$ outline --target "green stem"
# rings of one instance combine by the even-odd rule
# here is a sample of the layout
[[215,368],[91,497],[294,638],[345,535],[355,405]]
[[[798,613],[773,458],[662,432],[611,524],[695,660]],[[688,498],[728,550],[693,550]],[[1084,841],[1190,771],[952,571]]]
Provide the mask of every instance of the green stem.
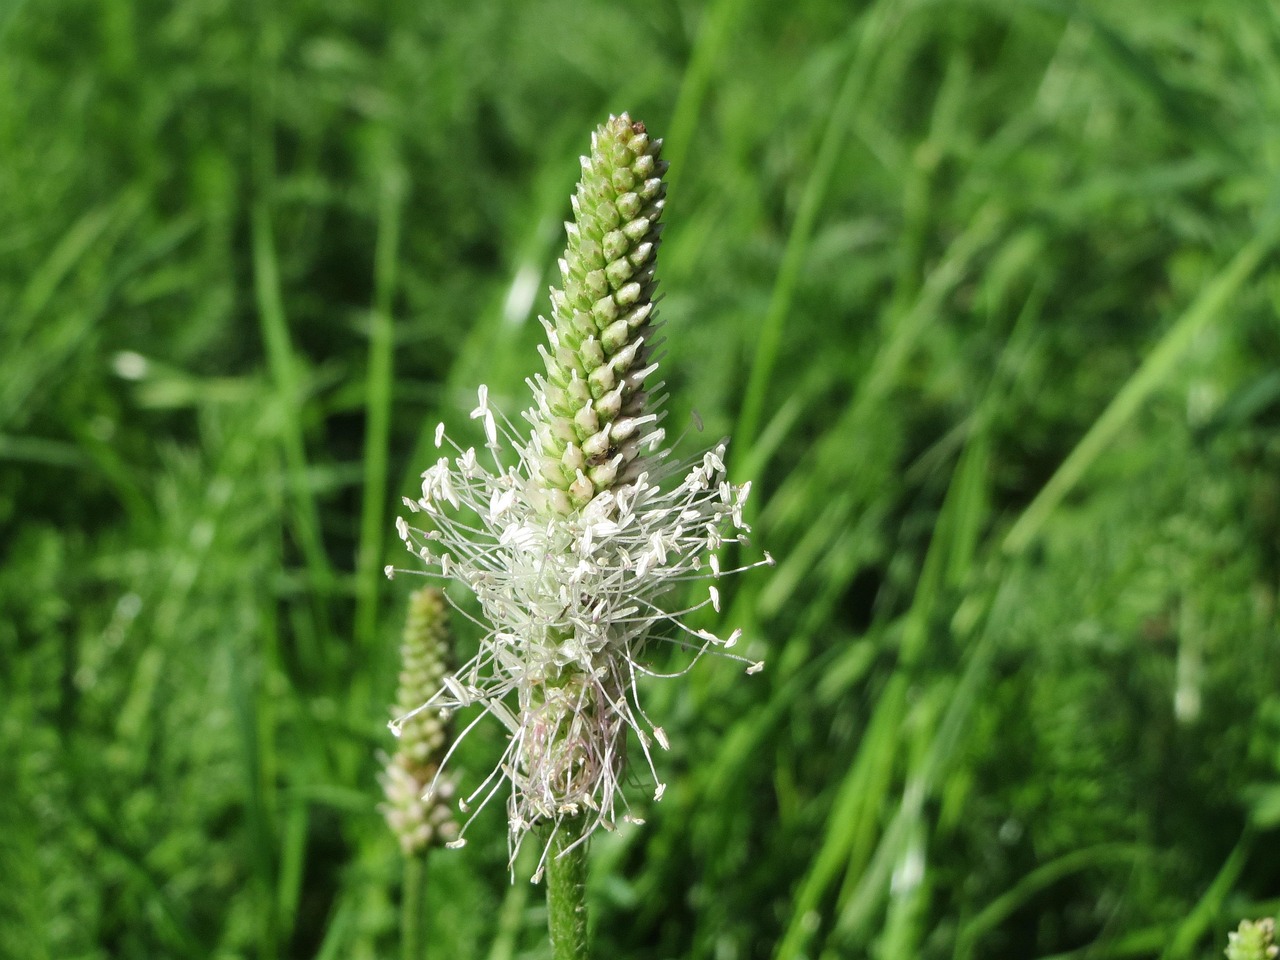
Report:
[[407,855],[404,859],[403,887],[401,905],[401,939],[403,960],[421,960],[425,955],[423,948],[423,919],[425,902],[426,858],[425,852]]
[[566,849],[582,837],[580,821],[572,820],[559,825],[551,838],[547,864],[547,894],[549,933],[554,960],[588,960],[586,891],[587,855],[586,843],[581,843],[571,851]]
[[396,288],[400,230],[404,192],[404,175],[393,159],[388,161],[383,180],[374,256],[374,301],[371,316],[366,384],[366,425],[364,455],[364,479],[357,567],[355,633],[357,643],[368,649],[375,643],[379,584],[385,580],[382,576],[383,529],[386,524],[388,460],[392,390],[394,379],[394,323],[392,315]]

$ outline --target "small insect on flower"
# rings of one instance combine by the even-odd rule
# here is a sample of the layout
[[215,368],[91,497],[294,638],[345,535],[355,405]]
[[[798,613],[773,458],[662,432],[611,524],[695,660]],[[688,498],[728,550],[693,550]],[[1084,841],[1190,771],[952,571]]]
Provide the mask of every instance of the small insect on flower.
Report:
[[[657,675],[646,665],[645,645],[655,634],[683,636],[696,654],[680,676],[707,651],[725,651],[741,637],[737,630],[726,639],[685,626],[681,617],[707,606],[720,610],[720,590],[712,583],[701,589],[702,601],[673,611],[664,604],[674,589],[773,562],[770,558],[723,571],[714,553],[726,542],[747,542],[743,509],[750,485],[731,485],[725,469],[726,441],[687,461],[676,460],[665,443],[662,383],[653,382],[656,321],[654,263],[660,245],[666,188],[660,142],[624,113],[597,129],[572,203],[574,212],[549,321],[540,317],[549,342],[539,348],[546,370],[529,381],[534,401],[520,430],[490,406],[487,388],[482,386],[470,418],[482,421],[485,454],[457,445],[438,427],[435,445],[447,453],[422,474],[422,495],[405,503],[433,524],[428,532],[398,521],[399,535],[435,576],[462,581],[478,599],[485,631],[477,655],[447,680],[430,706],[457,709],[476,703],[506,726],[511,736],[501,762],[465,802],[479,810],[509,781],[508,814],[512,857],[532,825],[581,821],[581,843],[598,827],[612,828],[628,806],[620,790],[629,731],[633,731],[661,798],[664,788],[653,761],[651,743],[668,748],[666,735],[649,721],[639,701],[639,679]],[[764,665],[726,653],[756,673]]]

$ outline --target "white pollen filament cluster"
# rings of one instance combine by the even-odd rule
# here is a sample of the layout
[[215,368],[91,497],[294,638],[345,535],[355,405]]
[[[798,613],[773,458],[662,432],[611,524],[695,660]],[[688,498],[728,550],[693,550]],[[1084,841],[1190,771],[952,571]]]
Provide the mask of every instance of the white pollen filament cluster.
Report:
[[[490,408],[485,387],[471,418],[482,422],[486,441],[482,453],[455,445],[439,427],[435,445],[447,453],[422,475],[422,496],[404,501],[411,512],[428,518],[426,530],[399,519],[398,533],[431,576],[463,582],[479,603],[482,634],[477,655],[445,679],[442,691],[418,710],[481,708],[453,746],[487,714],[497,718],[510,732],[506,750],[494,770],[459,806],[473,817],[508,783],[509,846],[513,860],[526,833],[536,825],[581,818],[581,843],[597,828],[612,829],[619,819],[631,819],[621,787],[630,730],[656,783],[655,800],[665,789],[654,763],[653,748],[668,749],[667,735],[647,717],[639,699],[641,678],[682,676],[707,651],[738,660],[753,674],[764,666],[728,652],[740,639],[740,630],[723,637],[685,624],[681,618],[707,606],[720,611],[719,577],[773,562],[770,557],[733,569],[721,569],[716,552],[727,543],[746,544],[749,528],[742,515],[751,484],[733,485],[726,478],[724,441],[691,461],[672,460],[655,415],[636,426],[637,455],[628,480],[599,491],[582,508],[564,512],[540,481],[541,453],[536,431],[526,440]],[[650,640],[672,641],[693,650],[688,664],[675,674],[657,674],[645,662]],[[663,604],[674,588],[701,582],[700,598],[684,609],[670,610]],[[536,407],[524,415],[536,428],[540,414]],[[530,384],[539,400],[541,383]]]

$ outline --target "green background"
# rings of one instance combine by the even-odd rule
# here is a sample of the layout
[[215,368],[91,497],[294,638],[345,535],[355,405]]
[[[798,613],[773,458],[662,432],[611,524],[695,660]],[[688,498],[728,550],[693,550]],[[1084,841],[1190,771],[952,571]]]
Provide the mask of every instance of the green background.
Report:
[[[397,956],[400,855],[376,808],[409,576],[385,582],[383,563],[409,564],[391,524],[428,459],[437,420],[463,439],[478,383],[509,416],[524,407],[579,156],[606,115],[627,109],[666,141],[672,181],[660,273],[672,436],[698,411],[707,429],[680,449],[731,433],[734,480],[753,479],[754,544],[780,561],[725,584],[724,628],[744,627],[744,653],[769,660],[759,677],[721,659],[644,692],[649,712],[670,734],[662,804],[639,771],[630,795],[646,821],[594,844],[590,894],[599,957],[740,959],[1217,957],[1237,919],[1280,909],[1280,269],[1280,8],[1265,2],[829,2],[512,3],[30,0],[0,9],[0,956],[16,958],[368,958]],[[542,889],[508,876],[501,802],[474,821],[466,850],[435,852],[427,869],[431,957],[546,957]],[[496,723],[467,740],[455,768],[475,786],[502,749]]]

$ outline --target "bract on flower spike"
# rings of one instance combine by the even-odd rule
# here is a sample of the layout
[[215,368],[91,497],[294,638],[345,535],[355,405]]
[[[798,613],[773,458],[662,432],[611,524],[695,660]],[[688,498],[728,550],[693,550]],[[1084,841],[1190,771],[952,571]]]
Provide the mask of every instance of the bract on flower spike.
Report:
[[416,709],[441,690],[448,667],[450,640],[444,596],[438,589],[426,587],[412,593],[402,641],[402,666],[397,693],[395,715],[404,718],[392,724],[398,735],[397,748],[388,762],[381,778],[386,798],[382,812],[406,855],[418,854],[433,844],[452,841],[459,831],[449,806],[454,792],[453,780],[439,772],[449,740],[449,719],[440,708]]
[[[660,247],[665,190],[661,143],[624,113],[597,128],[575,196],[559,288],[551,289],[552,319],[542,320],[549,342],[541,351],[546,371],[529,381],[535,403],[525,414],[527,434],[492,409],[484,386],[471,417],[482,422],[486,455],[458,446],[438,428],[435,445],[446,454],[423,473],[422,496],[405,504],[433,524],[428,532],[398,520],[399,535],[434,575],[463,582],[479,600],[485,632],[477,655],[453,675],[428,705],[457,709],[476,703],[510,730],[509,744],[495,770],[460,806],[477,802],[473,816],[509,782],[508,814],[512,857],[530,827],[550,822],[554,831],[570,819],[583,826],[574,847],[598,827],[611,828],[628,809],[621,785],[630,729],[656,782],[655,799],[664,791],[649,748],[668,744],[639,704],[639,679],[655,675],[645,664],[645,644],[662,625],[698,657],[738,641],[684,626],[683,615],[720,602],[719,591],[703,586],[694,605],[671,611],[665,604],[673,588],[734,573],[702,559],[728,541],[746,542],[742,508],[750,485],[730,485],[725,468],[726,441],[687,461],[675,460],[663,441],[661,383],[655,383],[655,258]],[[756,672],[764,665],[724,652]]]

